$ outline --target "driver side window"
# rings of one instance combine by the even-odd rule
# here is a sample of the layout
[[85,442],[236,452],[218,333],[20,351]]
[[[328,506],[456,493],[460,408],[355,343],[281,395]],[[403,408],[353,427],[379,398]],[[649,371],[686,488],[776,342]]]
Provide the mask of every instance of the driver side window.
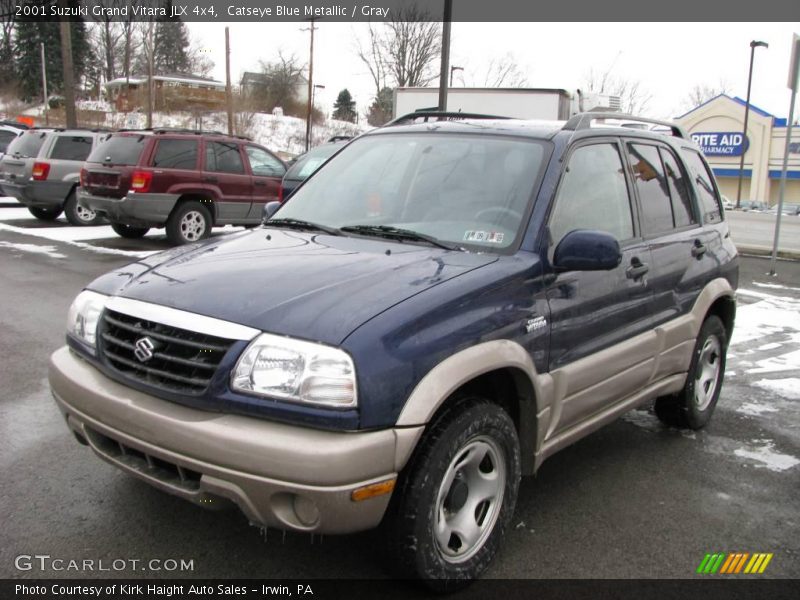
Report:
[[559,187],[549,226],[552,245],[556,246],[567,232],[577,229],[589,229],[607,232],[620,241],[633,238],[633,223],[630,200],[622,161],[617,146],[609,142],[578,147],[571,155]]

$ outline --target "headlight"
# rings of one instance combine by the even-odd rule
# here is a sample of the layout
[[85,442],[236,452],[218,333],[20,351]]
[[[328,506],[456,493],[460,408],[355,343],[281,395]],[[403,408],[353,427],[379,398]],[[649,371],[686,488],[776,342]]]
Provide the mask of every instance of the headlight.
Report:
[[305,403],[340,408],[351,408],[357,406],[357,396],[354,366],[351,357],[342,350],[322,345],[263,333],[249,345],[238,361],[232,377],[232,388],[237,391]]
[[96,344],[96,334],[99,318],[105,306],[108,296],[85,290],[76,297],[71,306],[68,313],[67,328],[68,333],[84,343],[94,348]]

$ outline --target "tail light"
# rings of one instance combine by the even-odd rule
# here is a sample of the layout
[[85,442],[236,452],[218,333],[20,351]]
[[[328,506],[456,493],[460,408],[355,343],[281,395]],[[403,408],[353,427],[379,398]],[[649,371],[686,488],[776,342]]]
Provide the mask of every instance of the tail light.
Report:
[[35,162],[32,169],[32,178],[37,181],[46,180],[49,174],[50,164],[45,162]]
[[85,188],[87,186],[88,182],[88,172],[85,168],[81,168],[80,173],[80,186]]
[[131,188],[133,191],[142,193],[149,191],[152,181],[152,173],[148,171],[134,171],[131,178]]
[[284,198],[284,189],[283,185],[279,185],[278,196],[278,201],[283,204]]

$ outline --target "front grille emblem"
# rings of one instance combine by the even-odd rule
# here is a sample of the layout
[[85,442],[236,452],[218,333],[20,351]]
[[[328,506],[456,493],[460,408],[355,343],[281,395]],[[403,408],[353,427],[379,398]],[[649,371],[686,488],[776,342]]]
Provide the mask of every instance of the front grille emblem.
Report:
[[134,354],[139,361],[143,363],[149,361],[154,356],[155,344],[150,338],[145,336],[137,340],[135,344]]

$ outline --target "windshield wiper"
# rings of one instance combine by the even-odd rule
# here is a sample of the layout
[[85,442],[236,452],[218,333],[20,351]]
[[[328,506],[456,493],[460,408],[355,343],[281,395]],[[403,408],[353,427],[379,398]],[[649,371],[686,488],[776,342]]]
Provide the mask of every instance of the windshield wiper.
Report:
[[412,230],[386,225],[350,225],[339,228],[343,232],[348,232],[400,240],[419,241],[424,242],[443,249],[452,250],[464,251],[464,248],[458,245],[442,241],[435,237]]
[[286,217],[288,218],[280,218],[270,219],[265,222],[265,225],[269,226],[273,225],[279,227],[284,227],[302,230],[307,230],[320,231],[331,235],[338,236],[343,235],[339,229],[299,219]]

